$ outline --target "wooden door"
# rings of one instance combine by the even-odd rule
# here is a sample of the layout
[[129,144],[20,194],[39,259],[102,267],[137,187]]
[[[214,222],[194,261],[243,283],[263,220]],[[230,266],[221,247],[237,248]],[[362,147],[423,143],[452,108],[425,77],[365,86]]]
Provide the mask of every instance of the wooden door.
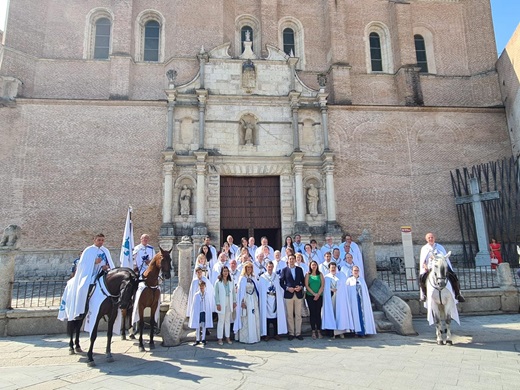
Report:
[[[261,235],[268,236],[270,245],[275,248],[279,248],[281,240],[280,236],[281,226],[280,189],[280,180],[278,176],[256,177],[230,177],[224,176],[220,178],[221,184],[220,198],[221,216],[221,234],[222,240],[234,231],[248,231],[248,236],[254,236],[258,245]],[[234,241],[238,246],[241,237],[236,237],[233,235]]]

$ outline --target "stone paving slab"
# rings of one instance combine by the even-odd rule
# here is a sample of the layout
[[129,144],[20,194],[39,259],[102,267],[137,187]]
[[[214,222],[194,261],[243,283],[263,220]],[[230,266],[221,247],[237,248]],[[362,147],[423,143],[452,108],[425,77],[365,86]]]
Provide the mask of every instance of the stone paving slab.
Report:
[[[156,340],[157,349],[139,353],[136,341],[121,341],[118,337],[113,339],[112,350],[116,362],[106,363],[104,358],[105,334],[99,336],[94,350],[97,367],[87,368],[85,354],[68,356],[68,342],[65,335],[12,337],[0,339],[0,389],[149,389],[215,389],[221,387],[228,389],[344,389],[405,389],[409,388],[432,389],[517,389],[520,385],[520,315],[511,315],[462,317],[462,325],[453,327],[454,346],[438,346],[435,342],[435,328],[428,326],[425,319],[415,320],[414,326],[419,336],[408,337],[386,333],[362,339],[357,338],[312,340],[272,341],[249,345],[238,344],[220,346],[210,341],[206,347],[194,347],[189,344],[167,348],[159,345],[160,337]],[[81,340],[84,350],[88,347],[88,336],[84,333]]]

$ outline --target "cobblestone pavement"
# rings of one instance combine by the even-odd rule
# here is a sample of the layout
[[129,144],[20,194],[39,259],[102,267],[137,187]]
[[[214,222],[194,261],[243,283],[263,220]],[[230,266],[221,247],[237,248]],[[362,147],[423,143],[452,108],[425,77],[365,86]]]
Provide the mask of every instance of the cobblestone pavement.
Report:
[[[302,389],[405,389],[409,388],[430,389],[518,389],[520,381],[520,315],[506,315],[461,317],[461,326],[453,325],[454,346],[436,346],[434,327],[429,327],[424,318],[413,321],[419,336],[405,337],[388,333],[360,339],[311,340],[311,338],[264,342],[252,345],[238,344],[219,346],[213,341],[205,347],[194,347],[188,344],[169,348],[158,345],[153,352],[139,353],[136,341],[121,341],[118,337],[114,339],[112,349],[116,362],[106,363],[103,355],[106,338],[103,333],[97,340],[95,348],[97,367],[87,368],[85,355],[69,355],[67,341],[64,335],[0,338],[0,389],[30,388],[45,389],[182,389],[199,388],[254,389],[258,388],[281,389],[295,388]],[[82,348],[88,347],[87,335],[83,333]]]

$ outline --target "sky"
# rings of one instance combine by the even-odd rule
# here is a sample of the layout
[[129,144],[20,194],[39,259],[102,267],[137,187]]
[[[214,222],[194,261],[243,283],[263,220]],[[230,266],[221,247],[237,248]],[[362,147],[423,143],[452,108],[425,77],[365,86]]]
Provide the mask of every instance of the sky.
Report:
[[[491,0],[492,9],[497,47],[498,55],[500,55],[516,28],[520,22],[520,0]],[[0,30],[4,30],[6,15],[6,11],[8,0],[0,0]]]

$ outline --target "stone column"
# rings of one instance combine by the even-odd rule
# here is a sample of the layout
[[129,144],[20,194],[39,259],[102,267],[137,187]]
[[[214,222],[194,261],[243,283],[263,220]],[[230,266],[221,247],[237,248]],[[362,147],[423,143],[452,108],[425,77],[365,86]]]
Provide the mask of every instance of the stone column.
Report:
[[289,93],[291,111],[292,113],[292,121],[293,139],[293,143],[294,151],[300,152],[299,133],[298,114],[300,93],[293,91]]
[[322,156],[322,169],[326,176],[327,211],[327,222],[332,223],[336,221],[335,194],[334,176],[333,178],[334,170],[333,153],[328,153],[324,152]]
[[295,189],[296,211],[296,222],[305,222],[305,201],[303,183],[303,163],[302,161],[303,157],[303,153],[299,152],[295,152],[293,155],[293,166],[295,181]]
[[176,101],[177,91],[174,89],[167,89],[166,92],[168,101],[167,108],[167,130],[166,145],[166,149],[169,150],[173,149],[173,141],[175,129],[174,113]]
[[196,220],[196,224],[193,233],[195,235],[203,235],[207,234],[207,230],[205,220],[206,208],[205,210],[206,200],[206,177],[207,165],[206,160],[208,153],[206,152],[193,152],[197,159],[196,163],[197,181],[196,197],[197,201]]
[[161,328],[161,333],[163,340],[163,346],[169,347],[179,345],[184,334],[183,325],[185,320],[188,301],[188,297],[192,276],[192,269],[193,245],[191,238],[188,236],[183,236],[181,241],[177,246],[179,253],[179,259],[178,276],[179,280],[177,288],[173,292],[169,309],[163,321]]
[[321,112],[322,124],[322,129],[323,139],[324,151],[329,151],[328,124],[328,113],[327,100],[328,94],[320,90],[318,94],[318,101],[320,108]]
[[162,216],[162,225],[160,231],[161,236],[174,236],[174,228],[172,214],[173,188],[173,175],[175,164],[173,161],[174,153],[173,151],[162,152],[164,157],[163,170],[163,174],[164,186]]
[[196,90],[199,103],[198,105],[199,109],[199,150],[204,150],[205,126],[205,113],[208,95],[208,91],[204,89],[198,89]]
[[376,264],[375,249],[373,243],[371,234],[368,229],[364,229],[361,236],[357,239],[361,244],[362,253],[364,269],[365,280],[369,288],[377,277],[377,269]]

